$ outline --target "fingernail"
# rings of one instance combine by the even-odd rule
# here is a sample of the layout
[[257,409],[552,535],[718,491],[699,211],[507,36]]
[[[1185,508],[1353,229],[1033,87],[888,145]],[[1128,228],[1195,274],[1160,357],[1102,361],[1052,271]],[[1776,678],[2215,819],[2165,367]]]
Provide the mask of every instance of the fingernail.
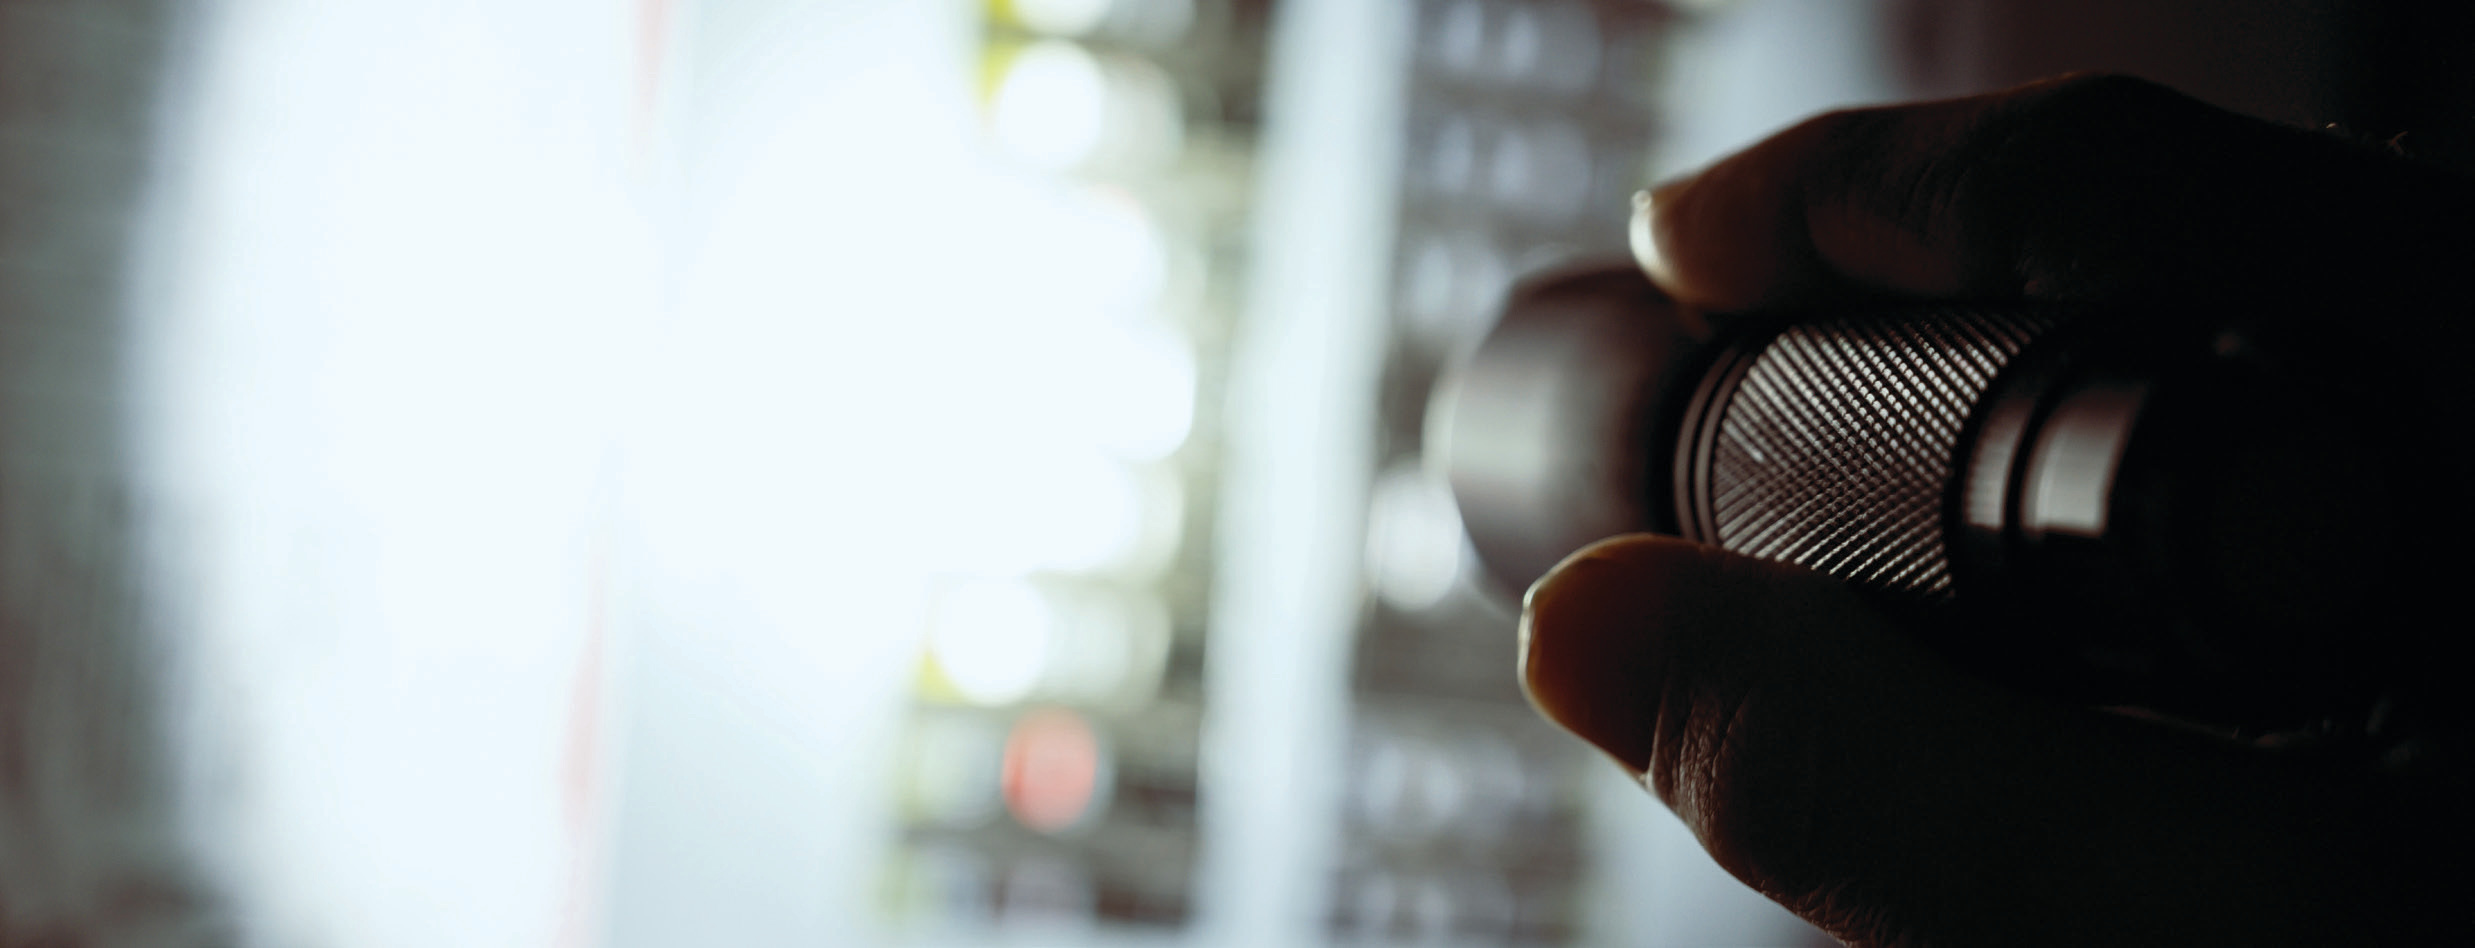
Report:
[[1521,680],[1530,702],[1541,714],[1610,755],[1637,776],[1650,762],[1656,695],[1649,692],[1655,677],[1648,674],[1649,643],[1640,626],[1643,591],[1627,579],[1633,571],[1605,553],[1606,543],[1574,554],[1533,585],[1525,596],[1520,624]]
[[1637,266],[1664,288],[1674,289],[1676,276],[1669,256],[1660,246],[1659,216],[1662,211],[1672,209],[1675,201],[1689,186],[1693,179],[1688,177],[1668,181],[1653,188],[1637,191],[1633,197],[1633,211],[1628,234],[1628,242]]
[[1665,263],[1657,247],[1652,225],[1655,214],[1656,197],[1651,190],[1640,190],[1633,195],[1633,209],[1629,229],[1629,245],[1634,258],[1639,267],[1654,280],[1664,280]]

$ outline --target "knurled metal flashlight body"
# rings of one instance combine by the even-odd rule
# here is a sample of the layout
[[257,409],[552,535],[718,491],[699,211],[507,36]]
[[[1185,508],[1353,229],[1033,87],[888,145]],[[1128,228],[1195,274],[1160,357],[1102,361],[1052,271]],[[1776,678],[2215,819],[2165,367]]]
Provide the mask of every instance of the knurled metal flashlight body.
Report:
[[[2397,449],[2414,426],[2409,413],[2381,410],[2363,380],[2309,369],[2245,320],[2061,304],[1878,305],[1738,320],[1710,340],[1690,340],[1650,307],[1673,308],[1615,275],[1599,274],[1530,289],[1472,363],[1451,400],[1445,459],[1480,556],[1510,582],[1525,584],[1573,542],[1645,528],[1820,571],[1868,590],[1947,657],[2009,684],[2087,704],[2133,706],[2239,731],[2366,727],[2437,654],[2425,610],[2440,559],[2402,518],[2403,498],[2444,486]],[[1540,496],[1594,511],[1573,523],[1537,527]],[[1551,459],[1531,466],[1526,494],[1505,487],[1508,455]],[[1559,392],[1551,411],[1520,416],[1489,404]],[[1523,519],[1507,516],[1512,496],[1528,498]]]
[[1948,599],[1953,587],[1949,524],[1956,477],[1969,465],[1959,451],[1970,420],[2006,366],[2063,320],[2047,313],[1938,306],[1899,312],[1824,315],[1783,325],[1728,350],[1706,374],[1682,418],[1675,454],[1675,510],[1685,536],[1748,555],[1787,562],[1926,600]]
[[2007,306],[1907,306],[1805,314],[1750,331],[1720,351],[1678,416],[1670,488],[1681,535],[1747,555],[1803,566],[1853,582],[1912,614],[1943,650],[2010,679],[2093,703],[2122,703],[2254,728],[2292,728],[2363,715],[2381,698],[2374,640],[2387,636],[2388,605],[2404,599],[2386,558],[2393,479],[2335,406],[2340,397],[2259,361],[2245,329],[2230,324],[2169,327],[2140,313],[2015,303]]

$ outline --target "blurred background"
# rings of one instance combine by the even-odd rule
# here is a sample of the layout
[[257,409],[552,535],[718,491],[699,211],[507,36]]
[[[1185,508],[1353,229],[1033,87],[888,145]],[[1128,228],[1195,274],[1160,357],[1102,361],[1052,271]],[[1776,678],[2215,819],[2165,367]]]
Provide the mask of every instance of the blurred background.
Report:
[[1533,717],[1512,678],[1514,598],[1472,562],[1451,502],[1420,461],[1429,394],[1519,273],[1621,250],[1628,195],[1822,108],[1991,88],[2072,68],[2135,71],[2231,107],[2464,159],[2475,105],[2467,13],[2329,0],[1671,0],[544,0],[391,4],[296,0],[0,0],[0,945],[1830,945],[1714,868],[1677,823],[1605,761]]

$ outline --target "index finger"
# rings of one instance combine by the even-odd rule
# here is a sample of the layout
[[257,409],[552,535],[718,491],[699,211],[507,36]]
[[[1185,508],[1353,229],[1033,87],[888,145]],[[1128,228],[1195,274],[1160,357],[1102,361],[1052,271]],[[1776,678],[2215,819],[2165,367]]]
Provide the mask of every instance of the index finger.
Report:
[[1936,297],[2249,302],[2339,306],[2389,300],[2464,312],[2471,296],[2456,275],[2467,258],[2471,192],[2465,182],[2364,143],[2235,115],[2142,80],[2083,75],[1943,102],[1834,112],[1806,121],[1698,173],[1657,188],[1636,214],[1636,251],[1646,271],[1679,301],[1718,313],[1801,304],[1859,293]]

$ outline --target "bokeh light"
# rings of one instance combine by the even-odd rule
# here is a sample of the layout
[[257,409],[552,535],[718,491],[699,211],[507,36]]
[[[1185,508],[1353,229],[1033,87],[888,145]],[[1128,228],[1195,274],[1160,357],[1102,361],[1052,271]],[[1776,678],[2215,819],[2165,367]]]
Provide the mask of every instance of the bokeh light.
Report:
[[1076,42],[1045,38],[1025,45],[1004,61],[989,106],[990,131],[1001,150],[1034,167],[1052,172],[1099,168],[1123,170],[1156,167],[1177,153],[1184,136],[1184,110],[1174,83],[1157,67],[1137,60],[1103,56]]
[[1108,110],[1109,84],[1098,60],[1077,44],[1057,41],[1035,43],[1017,53],[1004,74],[992,104],[992,129],[1001,147],[1020,158],[1045,168],[1069,168],[1088,160],[1100,147]]
[[1455,586],[1463,572],[1465,539],[1457,508],[1448,488],[1417,465],[1404,465],[1385,472],[1375,486],[1368,515],[1367,566],[1376,592],[1390,605],[1410,612],[1435,607]]
[[1053,834],[1075,827],[1107,803],[1106,782],[1110,769],[1100,738],[1083,715],[1064,709],[1041,709],[1026,714],[1016,722],[1006,744],[1002,780],[1003,795],[1010,813],[1026,827]]
[[1029,582],[1017,579],[993,579],[960,583],[943,591],[932,605],[929,650],[938,670],[966,700],[985,705],[1008,705],[1029,696],[1037,685],[1054,637],[1054,618],[1046,599]]

